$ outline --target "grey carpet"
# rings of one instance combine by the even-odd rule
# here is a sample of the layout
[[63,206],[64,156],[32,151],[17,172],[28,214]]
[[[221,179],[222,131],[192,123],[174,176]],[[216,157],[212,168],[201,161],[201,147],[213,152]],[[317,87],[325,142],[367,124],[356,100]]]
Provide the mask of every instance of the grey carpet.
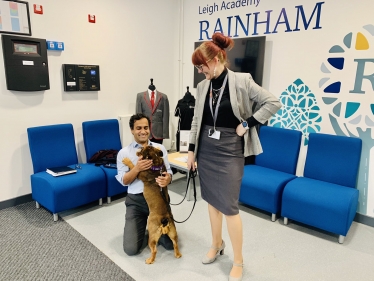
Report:
[[97,280],[114,280],[129,281],[134,279],[127,274],[92,244],[66,222],[60,218],[58,222],[53,222],[52,214],[42,208],[38,209],[35,208],[35,202],[28,203],[5,209],[0,211],[0,281],[19,280],[88,280],[92,281]]

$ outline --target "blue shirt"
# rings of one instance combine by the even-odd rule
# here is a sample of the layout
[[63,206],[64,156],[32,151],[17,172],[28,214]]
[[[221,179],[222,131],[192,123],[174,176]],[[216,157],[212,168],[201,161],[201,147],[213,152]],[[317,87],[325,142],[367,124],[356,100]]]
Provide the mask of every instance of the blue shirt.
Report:
[[[125,174],[129,171],[129,167],[123,164],[122,161],[126,157],[130,159],[134,165],[136,165],[139,157],[136,154],[137,150],[143,146],[134,141],[126,147],[122,148],[119,152],[117,156],[117,173],[116,178],[123,186],[123,178]],[[136,178],[133,182],[128,185],[128,194],[137,194],[142,193],[144,189],[144,185],[142,181]],[[151,145],[158,148],[163,151],[163,155],[164,163],[168,173],[172,175],[172,172],[168,161],[167,152],[164,146],[160,144],[148,141],[148,145]]]

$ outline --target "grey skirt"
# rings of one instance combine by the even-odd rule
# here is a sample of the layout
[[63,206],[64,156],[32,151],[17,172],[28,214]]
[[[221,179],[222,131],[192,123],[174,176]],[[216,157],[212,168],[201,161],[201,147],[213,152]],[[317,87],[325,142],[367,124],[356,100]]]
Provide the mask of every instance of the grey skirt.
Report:
[[197,163],[201,189],[202,198],[215,208],[225,215],[235,215],[239,213],[238,200],[244,167],[243,138],[237,135],[235,129],[229,128],[224,128],[216,127],[216,130],[221,132],[219,140],[208,137],[209,130],[214,128],[210,126],[203,126],[200,133],[199,148],[197,154]]

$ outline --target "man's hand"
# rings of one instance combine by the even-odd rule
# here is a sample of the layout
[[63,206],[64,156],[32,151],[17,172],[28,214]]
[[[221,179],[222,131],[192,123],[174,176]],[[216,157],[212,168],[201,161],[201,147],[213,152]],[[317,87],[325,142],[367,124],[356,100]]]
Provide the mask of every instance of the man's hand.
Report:
[[156,181],[160,187],[165,187],[170,184],[172,178],[170,174],[166,172],[164,172],[163,171],[162,176],[157,177],[156,180]]
[[143,161],[142,156],[139,156],[139,158],[135,167],[135,168],[137,172],[138,173],[142,171],[144,171],[150,169],[152,166],[152,160],[144,159]]

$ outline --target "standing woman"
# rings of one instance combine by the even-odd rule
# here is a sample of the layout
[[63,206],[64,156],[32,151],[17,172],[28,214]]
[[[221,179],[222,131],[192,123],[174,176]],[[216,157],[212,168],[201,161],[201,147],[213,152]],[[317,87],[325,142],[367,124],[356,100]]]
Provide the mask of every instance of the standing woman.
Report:
[[[202,259],[203,264],[209,264],[215,261],[218,254],[224,254],[225,243],[222,239],[222,224],[224,214],[234,254],[233,266],[228,279],[234,281],[242,280],[243,270],[242,244],[243,240],[242,222],[239,213],[238,201],[244,166],[244,157],[261,153],[262,149],[256,130],[253,126],[265,122],[280,109],[281,105],[277,98],[254,82],[250,74],[233,72],[226,67],[227,61],[226,48],[232,48],[234,44],[233,40],[220,33],[215,33],[212,37],[212,41],[206,42],[196,48],[192,56],[192,62],[200,73],[204,74],[206,79],[197,85],[197,97],[190,135],[190,141],[187,164],[189,169],[195,170],[195,156],[198,164],[202,198],[207,201],[212,233],[212,243],[209,251]],[[252,110],[253,102],[257,102],[261,107],[253,115]]]

